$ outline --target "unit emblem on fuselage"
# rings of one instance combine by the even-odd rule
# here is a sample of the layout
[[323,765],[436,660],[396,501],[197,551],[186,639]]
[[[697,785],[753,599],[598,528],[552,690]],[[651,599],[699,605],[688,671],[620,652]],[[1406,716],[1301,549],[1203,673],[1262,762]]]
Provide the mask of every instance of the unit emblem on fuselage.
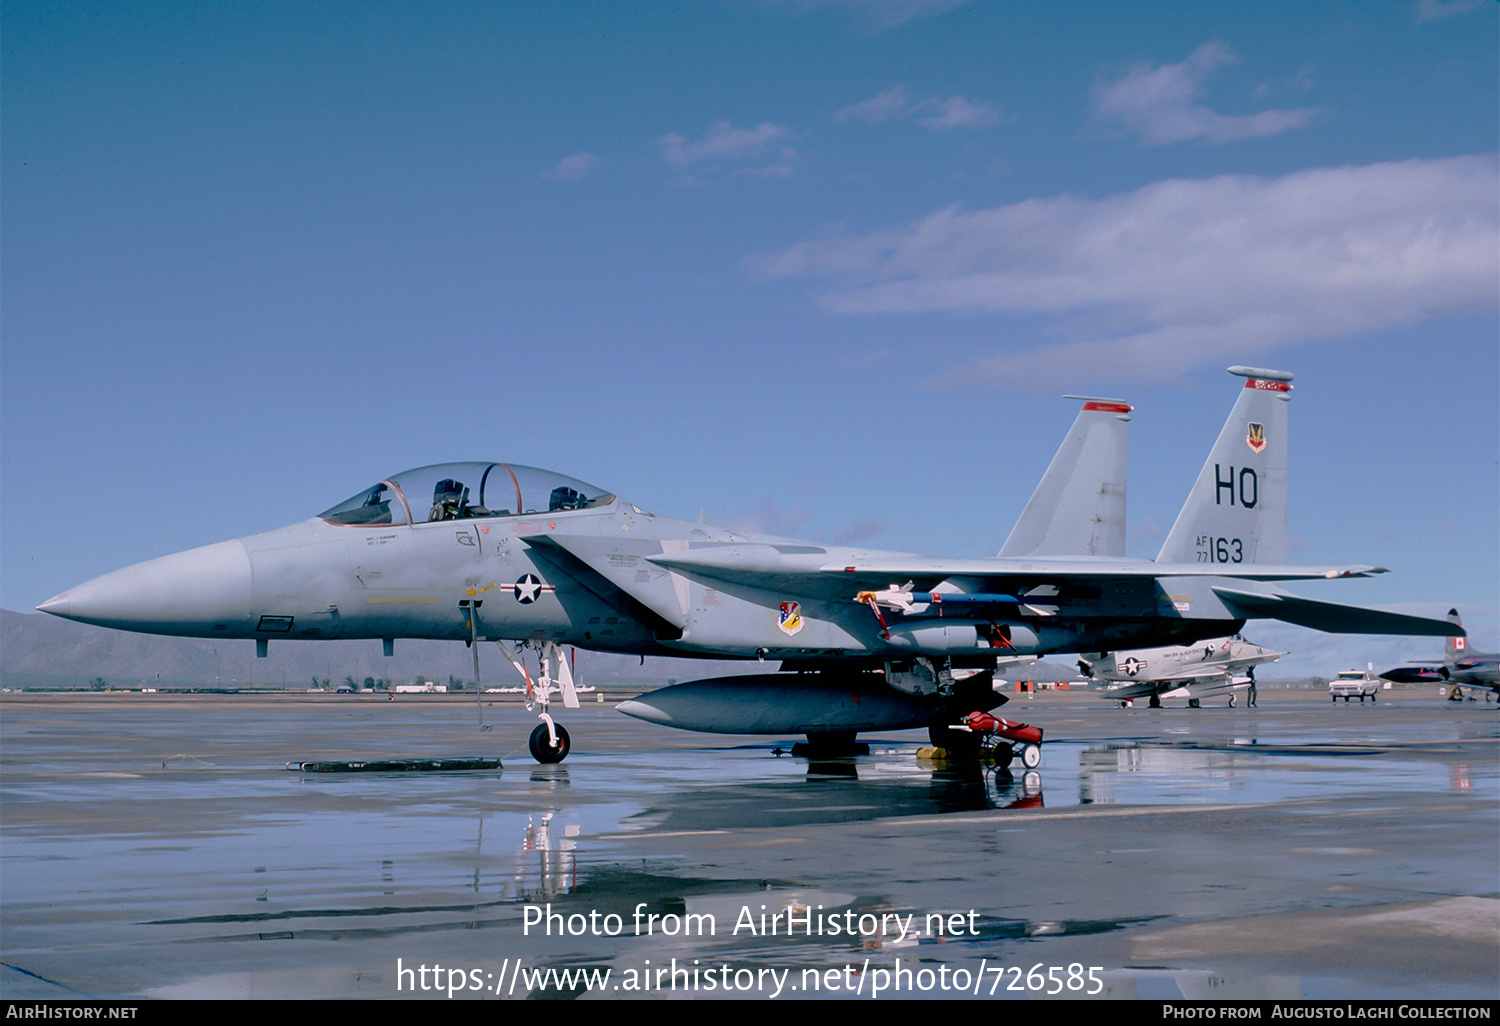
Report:
[[800,612],[800,603],[794,601],[780,603],[779,628],[788,635],[794,635],[802,629],[803,621]]

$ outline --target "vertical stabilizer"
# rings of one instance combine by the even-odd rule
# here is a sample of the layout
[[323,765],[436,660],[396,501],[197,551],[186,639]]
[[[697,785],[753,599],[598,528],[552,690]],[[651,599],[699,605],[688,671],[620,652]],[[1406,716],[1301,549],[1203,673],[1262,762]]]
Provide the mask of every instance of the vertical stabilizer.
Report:
[[1132,407],[1120,400],[1067,396],[1085,403],[998,555],[1004,557],[1096,555],[1101,556],[1124,556],[1125,545],[1127,426]]
[[[1459,657],[1465,654],[1467,647],[1467,637],[1455,636],[1450,636],[1445,639],[1444,654],[1444,663],[1450,667],[1454,665]],[[1460,616],[1456,608],[1450,608],[1446,619],[1460,628],[1462,627]]]
[[1288,452],[1287,411],[1293,374],[1235,365],[1227,370],[1247,380],[1156,561],[1174,563],[1283,564],[1287,557]]

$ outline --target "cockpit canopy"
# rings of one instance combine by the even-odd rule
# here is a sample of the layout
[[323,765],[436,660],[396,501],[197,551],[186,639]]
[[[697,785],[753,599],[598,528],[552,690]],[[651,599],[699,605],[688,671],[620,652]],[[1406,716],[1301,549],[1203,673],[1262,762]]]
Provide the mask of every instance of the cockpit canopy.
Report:
[[610,504],[616,497],[584,482],[545,470],[512,464],[474,462],[433,465],[412,470],[387,478],[318,515],[329,524],[348,526],[378,526],[547,513],[590,508]]

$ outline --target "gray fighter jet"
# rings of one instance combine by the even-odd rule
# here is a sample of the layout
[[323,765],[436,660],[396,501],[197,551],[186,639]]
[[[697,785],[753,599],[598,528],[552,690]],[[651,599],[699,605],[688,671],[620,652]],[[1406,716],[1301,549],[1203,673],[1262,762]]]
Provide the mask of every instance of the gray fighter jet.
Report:
[[[971,714],[1001,705],[992,676],[1001,659],[1187,643],[1236,633],[1248,618],[1272,618],[1332,632],[1433,635],[1462,632],[1446,622],[1307,599],[1278,590],[1273,582],[1364,576],[1384,571],[1376,566],[1286,566],[1286,426],[1291,374],[1235,366],[1245,384],[1158,561],[1124,558],[1124,424],[1130,407],[1113,400],[1089,400],[999,556],[991,558],[946,558],[811,544],[659,517],[603,489],[548,471],[499,462],[442,464],[392,475],[302,523],[137,564],[76,586],[38,606],[41,611],[89,623],[148,633],[255,641],[260,656],[274,639],[379,638],[389,655],[398,637],[498,642],[526,681],[529,707],[541,716],[530,747],[538,761],[559,762],[569,752],[569,734],[549,715],[552,698],[578,704],[564,646],[622,653],[779,661],[779,671],[675,684],[621,705],[621,712],[685,729],[735,733],[807,734],[813,750],[849,750],[858,732],[928,726],[936,743],[961,749],[971,735],[950,729]],[[1036,729],[1009,723],[1025,763],[1034,765]],[[540,664],[534,677],[525,661],[529,650]]]
[[[1428,683],[1451,684],[1448,694],[1449,700],[1458,701],[1464,697],[1464,688],[1470,689],[1472,701],[1474,691],[1484,693],[1486,703],[1493,697],[1500,697],[1500,653],[1475,652],[1468,649],[1465,636],[1449,637],[1445,644],[1444,659],[1440,662],[1424,662],[1417,665],[1398,667],[1380,674],[1382,678],[1398,683]],[[1448,620],[1461,630],[1461,622],[1457,609],[1449,609]]]

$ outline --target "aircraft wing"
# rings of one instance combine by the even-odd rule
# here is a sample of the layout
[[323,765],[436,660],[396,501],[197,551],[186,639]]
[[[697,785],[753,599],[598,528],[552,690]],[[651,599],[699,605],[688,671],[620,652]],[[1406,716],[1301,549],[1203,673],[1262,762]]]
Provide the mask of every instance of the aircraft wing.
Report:
[[1451,636],[1463,629],[1448,621],[1314,600],[1286,594],[1251,592],[1216,586],[1211,589],[1235,616],[1242,619],[1274,619],[1322,631],[1335,633]]
[[[995,604],[1047,601],[1036,592],[1051,586],[1086,585],[1138,590],[1162,578],[1211,578],[1263,582],[1361,577],[1386,572],[1377,566],[1276,566],[1249,564],[1160,563],[1118,558],[1000,559],[936,559],[904,554],[866,557],[856,551],[838,563],[829,563],[830,552],[821,546],[754,542],[689,546],[660,552],[661,544],[642,539],[636,552],[622,550],[620,539],[547,533],[522,537],[527,546],[574,562],[568,569],[584,576],[597,591],[612,590],[668,632],[683,626],[687,604],[685,576],[716,580],[766,591],[832,600],[855,598],[860,591],[892,587],[892,582],[907,580],[914,589],[931,588],[952,577],[981,582],[984,592],[973,600],[993,599]],[[1449,622],[1317,601],[1286,594],[1213,586],[1212,591],[1237,619],[1270,618],[1333,632],[1449,636],[1463,629]]]
[[1098,695],[1100,699],[1117,702],[1151,696],[1160,692],[1164,689],[1152,682],[1139,682],[1101,691]]
[[1092,559],[1077,557],[1063,560],[970,560],[954,559],[880,560],[857,563],[851,566],[823,566],[821,572],[883,579],[912,578],[918,576],[965,577],[999,579],[1082,581],[1176,577],[1218,577],[1262,582],[1366,577],[1388,572],[1384,567],[1363,565],[1349,566],[1279,566],[1244,564],[1209,564],[1197,563],[1163,564],[1140,560]]
[[1197,698],[1238,688],[1248,687],[1251,682],[1247,677],[1237,677],[1227,673],[1214,674],[1197,672],[1157,678],[1101,692],[1099,697],[1106,700],[1115,701],[1147,697],[1153,694],[1162,694],[1184,689],[1189,697]]
[[1208,671],[1200,669],[1185,671],[1178,673],[1151,677],[1149,683],[1158,684],[1169,684],[1180,686],[1197,681],[1217,681],[1229,678],[1229,673],[1222,671]]
[[708,546],[648,557],[652,563],[680,571],[763,588],[827,591],[827,585],[818,585],[818,577],[833,583],[834,593],[888,585],[893,581],[908,580],[929,586],[954,577],[1021,582],[1139,580],[1167,577],[1215,577],[1254,581],[1281,581],[1363,577],[1386,572],[1385,568],[1373,566],[1271,566],[1247,564],[1159,564],[1143,560],[1080,557],[1052,560],[1016,559],[932,559],[919,556],[862,560],[833,565],[813,558],[813,553],[784,553],[785,546],[757,545]]

